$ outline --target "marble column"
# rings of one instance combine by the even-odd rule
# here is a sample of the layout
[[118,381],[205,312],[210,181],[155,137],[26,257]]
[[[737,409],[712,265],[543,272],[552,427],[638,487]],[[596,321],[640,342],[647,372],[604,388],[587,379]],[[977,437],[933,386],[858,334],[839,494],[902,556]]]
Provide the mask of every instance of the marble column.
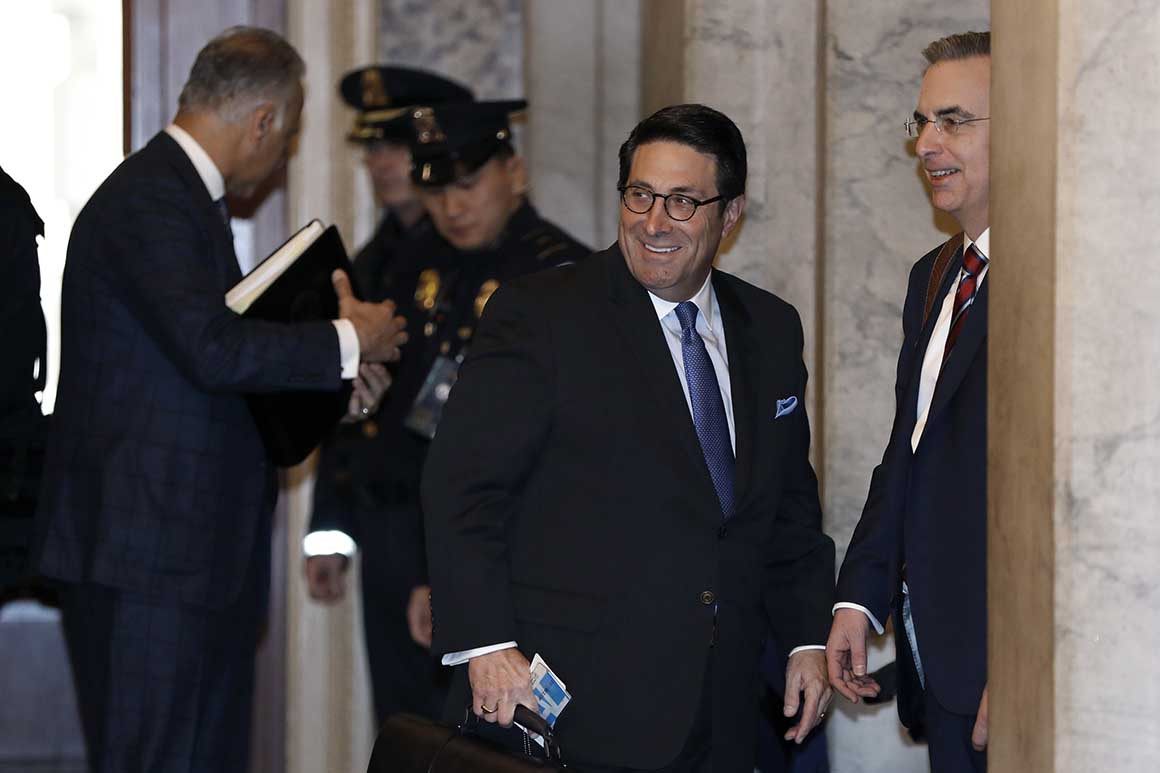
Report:
[[[309,600],[302,572],[302,539],[308,524],[312,499],[314,458],[284,474],[280,509],[286,513],[287,528],[283,540],[287,569],[284,580],[287,600],[286,671],[286,757],[284,770],[290,773],[329,771],[354,773],[365,769],[375,731],[364,652],[357,565],[348,572],[346,600],[330,608]],[[337,225],[351,251],[370,235],[375,223],[374,203],[358,151],[344,140],[353,116],[341,101],[336,85],[343,73],[375,59],[375,3],[371,0],[356,0],[341,4],[323,4],[307,0],[287,0],[287,35],[307,62],[303,119],[297,152],[288,166],[289,223],[295,228],[314,218]]]
[[[866,498],[871,471],[881,458],[893,420],[895,367],[902,337],[901,313],[910,267],[921,256],[958,230],[954,222],[931,207],[914,149],[902,126],[914,109],[925,64],[920,51],[933,40],[959,31],[988,29],[987,0],[967,0],[952,4],[931,0],[884,0],[872,6],[851,0],[826,3],[825,36],[825,107],[824,248],[821,260],[823,364],[824,507],[827,531],[835,539],[840,563]],[[927,771],[926,747],[912,743],[899,724],[895,705],[852,706],[839,698],[828,731],[832,769],[852,773],[881,771]],[[872,670],[895,659],[891,634],[874,640],[869,659]]]
[[[642,32],[644,103],[649,111],[677,102],[700,102],[726,113],[738,124],[746,141],[748,156],[747,208],[740,232],[721,249],[718,266],[783,297],[800,311],[805,333],[805,359],[812,379],[807,403],[815,426],[818,422],[820,370],[817,354],[817,279],[819,247],[819,170],[817,38],[820,17],[817,4],[769,3],[762,0],[740,0],[726,4],[701,0],[645,0]],[[815,454],[824,442],[819,432],[815,437]]]
[[992,771],[1134,771],[1155,769],[1160,755],[1160,662],[1155,655],[1160,642],[1160,525],[1156,504],[1160,499],[1160,307],[1160,277],[1151,266],[1160,244],[1154,222],[1160,203],[1160,161],[1155,153],[1160,82],[1160,1],[1113,4],[1091,0],[1033,0],[1017,4],[995,3],[992,105],[992,251],[996,255],[991,292],[989,412],[989,549],[991,765]]
[[641,117],[640,0],[595,0],[583,3],[524,0],[525,68],[526,97],[530,103],[523,151],[529,168],[532,200],[542,214],[594,249],[604,249],[615,240],[619,199],[616,187],[618,172],[618,148]]

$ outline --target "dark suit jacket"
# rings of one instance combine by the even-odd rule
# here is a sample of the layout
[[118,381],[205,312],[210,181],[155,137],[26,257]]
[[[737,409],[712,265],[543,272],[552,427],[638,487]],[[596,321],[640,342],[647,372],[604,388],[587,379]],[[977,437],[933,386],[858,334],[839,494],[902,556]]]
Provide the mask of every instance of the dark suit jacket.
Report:
[[[528,658],[538,651],[566,683],[574,698],[556,727],[571,759],[652,770],[675,758],[689,732],[711,652],[715,770],[752,770],[760,695],[759,654],[770,627],[787,647],[822,643],[828,631],[834,545],[822,532],[816,479],[809,463],[802,329],[792,306],[721,271],[713,279],[726,333],[736,430],[736,514],[725,524],[670,353],[652,304],[615,245],[580,264],[523,278],[501,287],[490,303],[429,455],[423,483],[435,621],[434,651],[445,654],[515,639]],[[775,401],[797,396],[796,411],[775,420]],[[711,651],[717,609],[717,644]]]
[[900,661],[899,712],[908,727],[918,720],[913,703],[918,686],[901,622],[903,566],[910,593],[913,619],[928,687],[947,710],[974,715],[986,682],[986,342],[988,281],[984,280],[958,340],[939,377],[919,448],[912,453],[911,438],[916,422],[918,388],[925,351],[943,299],[961,266],[961,247],[943,267],[936,263],[941,247],[925,255],[912,269],[903,315],[904,338],[897,369],[895,418],[882,462],[873,472],[867,501],[842,566],[837,589],[837,600],[863,604],[883,623],[893,610]]
[[277,482],[241,393],[295,389],[336,389],[341,385],[339,347],[332,324],[325,322],[291,326],[244,320],[226,308],[223,295],[240,277],[230,234],[189,159],[173,139],[162,133],[125,161],[103,183],[78,216],[68,247],[62,294],[62,371],[38,517],[39,567],[48,576],[71,582],[89,582],[219,608],[233,601],[254,561],[268,561],[267,536]]

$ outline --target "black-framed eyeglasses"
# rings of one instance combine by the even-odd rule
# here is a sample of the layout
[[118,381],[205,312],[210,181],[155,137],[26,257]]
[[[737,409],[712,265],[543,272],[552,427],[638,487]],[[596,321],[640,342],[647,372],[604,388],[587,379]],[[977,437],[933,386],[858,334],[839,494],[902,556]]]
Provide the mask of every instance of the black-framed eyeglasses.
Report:
[[919,114],[915,114],[914,118],[905,122],[906,133],[911,137],[918,137],[928,124],[933,124],[938,133],[952,136],[957,134],[962,126],[971,123],[990,120],[990,117],[970,118],[961,118],[950,115],[938,115],[933,120]]
[[640,186],[630,185],[617,188],[621,195],[622,204],[630,211],[637,214],[645,214],[650,211],[656,199],[660,197],[664,202],[664,208],[669,217],[676,221],[686,221],[693,217],[698,207],[724,200],[724,196],[720,195],[704,200],[698,200],[687,195],[675,193],[669,194],[661,194]]

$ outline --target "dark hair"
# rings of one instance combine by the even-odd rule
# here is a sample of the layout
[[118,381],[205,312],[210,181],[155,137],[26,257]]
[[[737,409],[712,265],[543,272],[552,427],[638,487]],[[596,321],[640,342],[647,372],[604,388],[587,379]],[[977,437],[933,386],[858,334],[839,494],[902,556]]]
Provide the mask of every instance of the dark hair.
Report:
[[638,147],[652,142],[669,141],[685,145],[699,152],[713,157],[716,162],[716,182],[723,210],[728,201],[744,193],[747,175],[747,156],[742,134],[734,122],[723,113],[701,104],[683,104],[662,108],[638,124],[621,147],[619,153],[619,187],[626,185],[633,157]]
[[277,121],[279,125],[294,85],[300,81],[305,71],[305,64],[295,49],[280,36],[269,30],[255,27],[235,26],[214,37],[198,54],[179,98],[179,109],[184,110],[213,110],[230,122],[241,121],[258,100],[272,100],[279,105]]
[[932,42],[921,52],[930,66],[942,61],[960,60],[978,56],[990,56],[990,31],[980,32],[970,31],[951,35]]

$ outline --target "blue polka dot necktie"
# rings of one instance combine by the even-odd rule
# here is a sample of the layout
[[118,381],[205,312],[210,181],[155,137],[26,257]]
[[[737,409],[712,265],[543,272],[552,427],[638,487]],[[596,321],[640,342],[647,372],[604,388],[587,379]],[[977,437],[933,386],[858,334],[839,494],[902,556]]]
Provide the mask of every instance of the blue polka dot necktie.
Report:
[[728,519],[734,513],[734,483],[735,461],[722,396],[713,366],[703,340],[696,330],[697,306],[688,300],[677,305],[675,310],[681,326],[681,341],[684,366],[696,431],[709,472],[721,506],[723,518]]

